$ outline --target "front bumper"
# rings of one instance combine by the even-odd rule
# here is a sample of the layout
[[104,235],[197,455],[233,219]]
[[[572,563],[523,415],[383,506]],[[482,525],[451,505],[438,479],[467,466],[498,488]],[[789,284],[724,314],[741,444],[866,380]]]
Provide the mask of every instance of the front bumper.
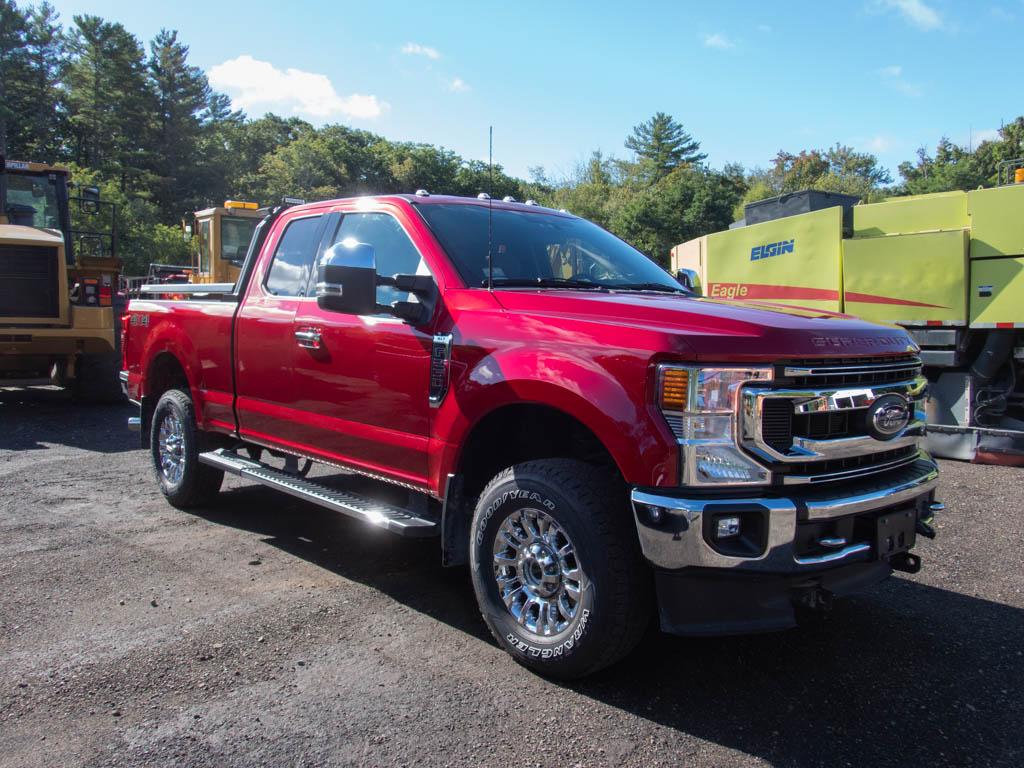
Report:
[[[938,481],[938,466],[923,452],[917,461],[905,468],[859,482],[851,489],[812,488],[796,493],[773,495],[731,497],[686,495],[635,488],[630,495],[641,546],[645,558],[657,568],[672,570],[694,567],[780,573],[795,573],[828,565],[869,559],[874,545],[869,541],[848,541],[840,548],[812,556],[798,547],[802,526],[820,525],[824,531],[829,524],[842,518],[875,513],[923,503],[929,499]],[[705,521],[730,512],[763,521],[759,547],[755,541],[749,553],[729,554],[713,545],[710,528]]]
[[[795,624],[793,607],[797,604],[819,605],[835,596],[857,591],[889,576],[893,565],[906,569],[907,549],[913,546],[915,527],[931,518],[939,468],[924,451],[915,463],[838,489],[823,488],[779,489],[781,493],[752,496],[711,496],[637,488],[630,494],[643,555],[655,568],[662,629],[678,634],[719,634],[782,629]],[[715,539],[716,521],[723,516],[739,516],[746,538],[725,542]],[[897,517],[906,535],[891,552],[884,551],[880,529]]]

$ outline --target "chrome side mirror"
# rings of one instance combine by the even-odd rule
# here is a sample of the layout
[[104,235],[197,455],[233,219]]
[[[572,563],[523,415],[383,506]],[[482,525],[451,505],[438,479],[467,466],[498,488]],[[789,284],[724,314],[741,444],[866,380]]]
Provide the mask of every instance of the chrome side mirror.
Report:
[[676,279],[682,286],[695,295],[702,296],[702,288],[699,275],[696,270],[685,268],[680,268],[676,274]]
[[319,307],[326,310],[358,315],[371,315],[377,312],[376,294],[377,278],[374,246],[348,239],[333,246],[324,253],[317,266],[316,298]]

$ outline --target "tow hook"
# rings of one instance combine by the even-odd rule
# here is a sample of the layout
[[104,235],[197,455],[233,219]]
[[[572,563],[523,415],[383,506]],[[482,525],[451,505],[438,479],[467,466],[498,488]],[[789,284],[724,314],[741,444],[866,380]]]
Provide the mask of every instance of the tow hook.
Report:
[[798,590],[795,599],[796,604],[806,609],[826,612],[831,610],[833,605],[833,594],[826,590],[815,584],[807,586]]
[[893,556],[889,561],[891,567],[895,570],[912,574],[918,573],[921,568],[921,558],[914,554],[904,552]]
[[933,502],[928,505],[928,509],[918,518],[916,525],[916,532],[921,535],[929,539],[934,539],[936,536],[936,532],[933,526],[935,512],[943,512],[946,506],[940,502]]

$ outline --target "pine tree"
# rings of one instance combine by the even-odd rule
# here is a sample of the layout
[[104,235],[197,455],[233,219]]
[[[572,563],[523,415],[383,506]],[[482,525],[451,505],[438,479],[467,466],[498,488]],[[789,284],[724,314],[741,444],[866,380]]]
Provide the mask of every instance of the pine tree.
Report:
[[12,0],[0,0],[0,154],[6,155],[9,150],[15,149],[11,141],[16,130],[15,126],[19,118],[19,105],[16,92],[18,84],[24,81],[26,70],[26,49],[27,19]]
[[143,48],[139,41],[120,24],[106,22],[95,15],[74,16],[75,27],[69,36],[68,45],[70,56],[66,80],[68,112],[73,142],[73,157],[81,164],[95,168],[118,178],[122,189],[141,187],[150,152],[155,102],[146,74]]
[[634,127],[632,134],[625,142],[625,147],[638,155],[640,171],[656,180],[662,178],[675,168],[684,165],[697,165],[706,158],[706,154],[700,152],[700,143],[670,116],[662,112],[657,112],[652,118]]
[[19,114],[19,155],[41,161],[52,161],[60,150],[60,142],[64,118],[59,87],[65,64],[64,42],[57,13],[49,3],[45,2],[30,11],[26,31],[25,77],[17,89],[17,99]]
[[201,120],[210,105],[210,90],[206,77],[199,68],[188,64],[188,48],[178,40],[176,31],[162,30],[150,44],[149,75],[156,101],[156,119],[152,168],[158,177],[154,191],[155,199],[164,216],[172,220],[194,210],[202,191],[198,186],[194,168],[203,164],[198,154],[203,126]]

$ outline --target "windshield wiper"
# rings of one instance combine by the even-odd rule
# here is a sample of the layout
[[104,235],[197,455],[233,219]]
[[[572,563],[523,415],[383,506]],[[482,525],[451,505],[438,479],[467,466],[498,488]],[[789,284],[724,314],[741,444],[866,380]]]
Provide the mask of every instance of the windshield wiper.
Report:
[[[524,278],[514,278],[498,277],[493,279],[493,286],[498,287],[532,287],[577,289],[607,291],[609,286],[589,281],[570,278],[550,277]],[[481,287],[487,287],[488,282],[485,278],[481,283]]]
[[651,282],[644,282],[642,283],[633,283],[611,284],[607,286],[614,290],[622,290],[653,291],[673,293],[680,293],[692,296],[692,292],[680,286],[676,287],[664,284]]

